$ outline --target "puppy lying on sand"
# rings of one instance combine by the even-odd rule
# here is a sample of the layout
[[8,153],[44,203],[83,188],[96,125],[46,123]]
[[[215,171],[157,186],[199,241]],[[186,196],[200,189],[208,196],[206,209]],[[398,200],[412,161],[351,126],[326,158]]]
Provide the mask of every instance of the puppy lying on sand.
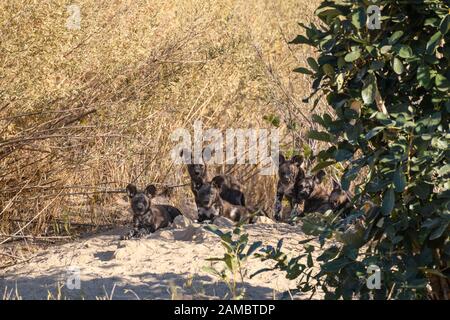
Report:
[[175,207],[168,205],[152,205],[151,202],[156,193],[156,187],[153,185],[148,185],[144,191],[138,191],[136,186],[132,184],[129,184],[126,189],[130,202],[133,215],[133,229],[127,234],[122,236],[121,239],[124,240],[134,238],[139,238],[147,234],[152,233],[161,228],[165,228],[171,223],[172,223],[176,216],[181,215],[181,212]]

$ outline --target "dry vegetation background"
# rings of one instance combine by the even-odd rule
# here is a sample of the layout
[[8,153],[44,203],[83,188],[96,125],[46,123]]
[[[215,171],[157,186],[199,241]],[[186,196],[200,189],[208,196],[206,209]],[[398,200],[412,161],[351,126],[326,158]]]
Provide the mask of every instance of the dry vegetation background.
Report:
[[[175,0],[160,0],[96,1],[92,0],[54,1],[1,0],[0,8],[0,244],[30,236],[57,236],[74,234],[77,224],[105,225],[124,220],[123,208],[116,206],[116,199],[131,180],[142,187],[150,182],[171,185],[185,184],[188,180],[186,169],[172,164],[169,153],[175,144],[168,136],[178,127],[191,129],[195,120],[202,120],[205,128],[270,128],[271,124],[262,117],[276,115],[281,118],[281,137],[283,151],[301,147],[312,106],[301,101],[310,91],[309,78],[291,71],[298,66],[306,66],[306,58],[315,54],[307,46],[290,46],[286,43],[302,31],[297,22],[310,22],[320,0],[219,0],[215,1]],[[245,182],[249,202],[272,207],[276,177],[260,177],[253,166],[238,167],[235,174]],[[69,4],[78,4],[81,9],[81,30],[67,30],[66,25]],[[174,189],[173,201],[177,204],[192,197],[188,186]],[[291,132],[285,128],[295,122],[298,128]]]

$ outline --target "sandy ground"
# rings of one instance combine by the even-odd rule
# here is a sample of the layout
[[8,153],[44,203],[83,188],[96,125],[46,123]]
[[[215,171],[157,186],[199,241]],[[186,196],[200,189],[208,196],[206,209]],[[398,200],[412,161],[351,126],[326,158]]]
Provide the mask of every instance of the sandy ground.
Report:
[[[128,231],[122,228],[106,232],[63,245],[51,247],[40,253],[27,263],[16,265],[0,271],[0,293],[14,299],[18,295],[24,299],[46,299],[50,298],[89,299],[109,298],[118,299],[198,299],[230,298],[228,287],[202,269],[212,264],[206,258],[222,256],[224,251],[217,236],[204,228],[185,219],[181,219],[170,228],[159,231],[143,239],[123,241],[119,240],[120,235]],[[305,238],[299,227],[268,221],[246,226],[245,230],[249,233],[250,243],[260,240],[267,245],[276,245],[279,239],[284,238],[284,251],[296,255],[300,248],[299,241]],[[286,279],[285,274],[279,271],[271,271],[257,275],[251,279],[247,276],[243,285],[246,299],[270,299],[289,298],[287,290],[296,288],[296,282]],[[257,259],[249,259],[244,268],[248,275],[264,267],[273,266],[273,262],[262,262]],[[71,273],[70,268],[78,268],[80,273],[80,289],[68,289],[67,280]],[[228,230],[224,225],[222,220],[221,230]],[[307,296],[296,296],[302,300]],[[222,269],[221,264],[215,269]]]

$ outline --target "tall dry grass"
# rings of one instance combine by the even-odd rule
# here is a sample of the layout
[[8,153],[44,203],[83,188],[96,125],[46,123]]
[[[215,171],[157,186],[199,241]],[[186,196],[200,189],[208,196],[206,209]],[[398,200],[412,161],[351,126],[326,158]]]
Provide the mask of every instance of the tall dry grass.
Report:
[[[283,151],[300,147],[309,124],[310,105],[302,103],[302,99],[311,91],[308,77],[291,72],[297,66],[306,64],[306,58],[315,54],[308,48],[286,44],[301,30],[297,23],[310,21],[319,0],[302,1],[236,0],[199,1],[191,0],[129,0],[125,1],[63,0],[40,1],[4,0],[0,3],[0,232],[0,243],[31,235],[61,235],[72,232],[77,223],[93,224],[113,224],[123,217],[123,210],[114,203],[118,194],[131,180],[142,186],[150,182],[173,185],[183,184],[188,181],[184,168],[172,164],[168,152],[175,146],[168,136],[178,127],[191,129],[194,120],[202,120],[206,128],[268,128],[272,125],[262,118],[266,115],[279,115],[282,121],[281,132]],[[276,177],[259,177],[252,166],[241,166],[234,172],[245,184],[249,202],[272,207]],[[68,4],[78,4],[81,9],[81,30],[66,29]],[[173,199],[176,204],[192,198],[188,187],[176,188]],[[297,129],[289,131],[286,127],[297,123]]]

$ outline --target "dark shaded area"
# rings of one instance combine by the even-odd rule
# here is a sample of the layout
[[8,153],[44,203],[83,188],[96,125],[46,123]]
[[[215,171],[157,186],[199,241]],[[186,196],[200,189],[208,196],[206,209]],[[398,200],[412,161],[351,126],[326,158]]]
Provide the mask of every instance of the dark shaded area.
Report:
[[[80,289],[68,289],[66,282],[69,274],[65,272],[56,272],[51,275],[31,278],[24,276],[19,276],[13,279],[0,279],[0,290],[2,294],[12,292],[11,298],[14,298],[16,289],[22,299],[48,299],[50,293],[54,300],[58,295],[62,299],[104,299],[112,296],[112,299],[209,299],[223,298],[229,299],[229,291],[225,283],[216,283],[212,277],[196,275],[192,278],[190,274],[186,273],[179,274],[171,273],[157,274],[149,272],[132,276],[146,284],[139,284],[127,283],[121,276],[81,280]],[[273,299],[273,291],[269,288],[249,285],[245,282],[244,286],[246,299]],[[104,258],[110,253],[104,252],[98,254]]]

